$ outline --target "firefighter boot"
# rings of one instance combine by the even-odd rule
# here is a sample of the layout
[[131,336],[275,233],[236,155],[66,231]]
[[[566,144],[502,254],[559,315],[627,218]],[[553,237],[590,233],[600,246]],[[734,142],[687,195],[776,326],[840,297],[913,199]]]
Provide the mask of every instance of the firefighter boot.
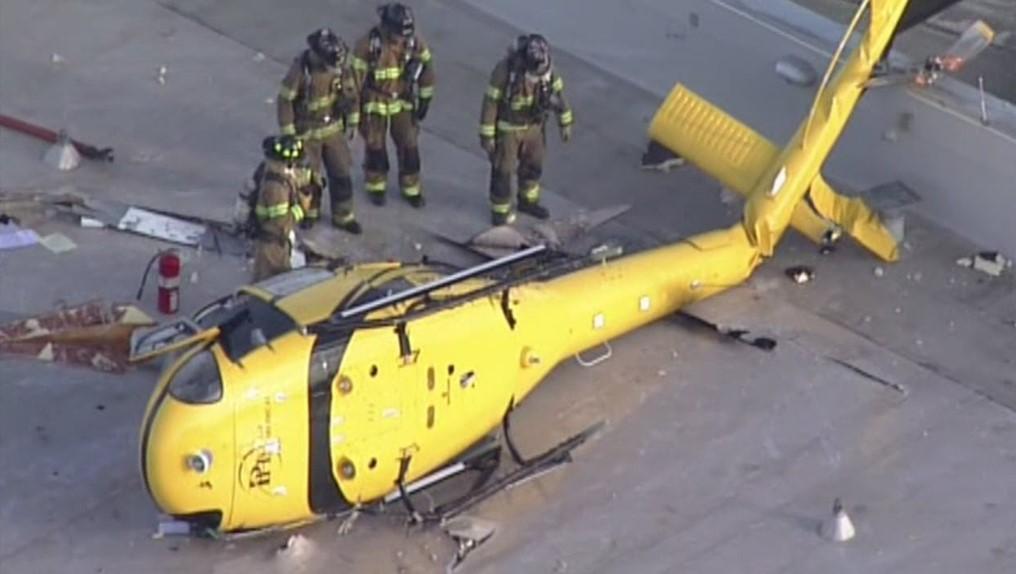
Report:
[[505,212],[492,211],[492,224],[496,226],[512,224],[515,221],[516,217],[515,213],[511,211]]
[[421,193],[420,194],[412,195],[405,196],[406,200],[409,204],[411,206],[418,209],[423,207],[426,203],[424,198]]
[[337,228],[345,231],[354,235],[358,235],[362,233],[362,227],[351,213],[343,217],[333,217],[332,222],[333,226]]
[[386,196],[384,192],[368,192],[368,196],[371,203],[377,206],[384,206],[386,202]]
[[523,200],[518,202],[518,210],[523,213],[525,213],[541,220],[545,220],[549,218],[549,210],[537,202],[524,201]]

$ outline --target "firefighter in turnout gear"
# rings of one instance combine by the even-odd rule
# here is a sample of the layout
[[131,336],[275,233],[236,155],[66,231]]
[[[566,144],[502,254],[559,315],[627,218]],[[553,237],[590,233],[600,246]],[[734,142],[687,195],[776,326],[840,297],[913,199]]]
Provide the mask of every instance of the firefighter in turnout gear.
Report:
[[556,114],[562,141],[570,141],[573,114],[564,96],[562,78],[552,69],[549,43],[540,35],[533,34],[519,37],[507,56],[495,66],[483,100],[480,124],[480,142],[491,161],[490,197],[493,223],[499,225],[511,223],[515,218],[511,180],[514,171],[517,175],[518,195],[518,210],[540,219],[549,218],[549,211],[540,204],[540,181],[545,150],[545,121],[551,112]]
[[265,159],[255,174],[256,182],[254,203],[255,229],[253,234],[255,246],[254,281],[259,281],[290,269],[290,259],[295,227],[304,219],[305,213],[311,202],[311,195],[304,191],[311,182],[312,170],[303,163],[304,147],[302,141],[291,135],[267,137],[262,143]]
[[352,66],[360,90],[361,120],[360,130],[365,142],[365,188],[372,203],[384,205],[389,165],[387,150],[387,135],[390,131],[397,153],[400,186],[403,197],[414,207],[419,208],[425,204],[420,184],[421,161],[418,146],[419,122],[426,117],[434,90],[434,76],[431,53],[424,41],[416,32],[412,11],[401,3],[391,3],[378,8],[380,23],[354,46]]
[[360,119],[359,95],[354,76],[347,66],[348,49],[344,42],[328,28],[322,28],[307,36],[308,48],[294,61],[283,80],[277,103],[278,119],[281,133],[299,137],[304,143],[306,156],[318,182],[314,189],[311,202],[302,226],[309,227],[320,217],[322,170],[327,174],[332,222],[335,226],[358,235],[362,230],[353,213],[351,172],[352,160],[348,139],[353,138]]

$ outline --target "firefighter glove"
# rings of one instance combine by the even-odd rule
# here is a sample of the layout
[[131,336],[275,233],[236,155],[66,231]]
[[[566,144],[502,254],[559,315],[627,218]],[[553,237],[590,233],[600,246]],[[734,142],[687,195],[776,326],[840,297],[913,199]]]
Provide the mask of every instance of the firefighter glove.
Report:
[[300,207],[305,212],[309,211],[311,207],[314,190],[309,188],[304,190],[297,192],[296,197],[297,203]]
[[566,143],[570,141],[572,133],[571,125],[561,125],[560,128],[560,135],[562,142]]
[[429,99],[419,99],[416,108],[416,119],[419,121],[423,121],[428,113],[430,103]]
[[495,141],[493,137],[480,136],[480,143],[481,147],[489,156],[493,156],[495,149]]

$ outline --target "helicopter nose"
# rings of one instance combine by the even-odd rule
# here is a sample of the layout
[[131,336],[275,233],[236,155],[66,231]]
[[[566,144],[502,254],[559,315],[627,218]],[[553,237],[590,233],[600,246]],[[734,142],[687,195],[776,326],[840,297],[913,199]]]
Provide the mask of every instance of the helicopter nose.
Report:
[[[201,526],[218,529],[230,516],[233,494],[233,469],[234,457],[233,432],[233,415],[229,402],[219,399],[212,402],[198,403],[179,398],[184,393],[174,392],[175,381],[171,381],[149,414],[146,421],[141,453],[142,473],[147,487],[155,503],[161,511],[177,518],[200,522]],[[186,368],[177,371],[186,375]]]
[[[233,458],[231,413],[218,413],[222,410],[214,405],[196,407],[183,404],[167,396],[153,416],[143,455],[144,475],[147,487],[154,501],[161,511],[178,518],[221,513],[220,519],[211,527],[218,528],[224,519],[228,519],[233,494],[232,473]],[[211,424],[201,424],[205,420],[218,420]]]

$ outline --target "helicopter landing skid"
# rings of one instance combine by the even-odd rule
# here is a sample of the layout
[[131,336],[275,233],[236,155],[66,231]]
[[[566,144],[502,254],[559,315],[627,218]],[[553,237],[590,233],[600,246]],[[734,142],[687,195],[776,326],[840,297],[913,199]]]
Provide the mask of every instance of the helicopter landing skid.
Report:
[[419,516],[423,522],[443,522],[456,516],[500,492],[511,489],[557,468],[564,464],[572,461],[571,452],[602,430],[606,423],[600,421],[540,454],[529,459],[522,459],[506,434],[506,441],[514,459],[524,461],[519,467],[496,479],[485,482],[462,497],[437,507],[434,511]]

